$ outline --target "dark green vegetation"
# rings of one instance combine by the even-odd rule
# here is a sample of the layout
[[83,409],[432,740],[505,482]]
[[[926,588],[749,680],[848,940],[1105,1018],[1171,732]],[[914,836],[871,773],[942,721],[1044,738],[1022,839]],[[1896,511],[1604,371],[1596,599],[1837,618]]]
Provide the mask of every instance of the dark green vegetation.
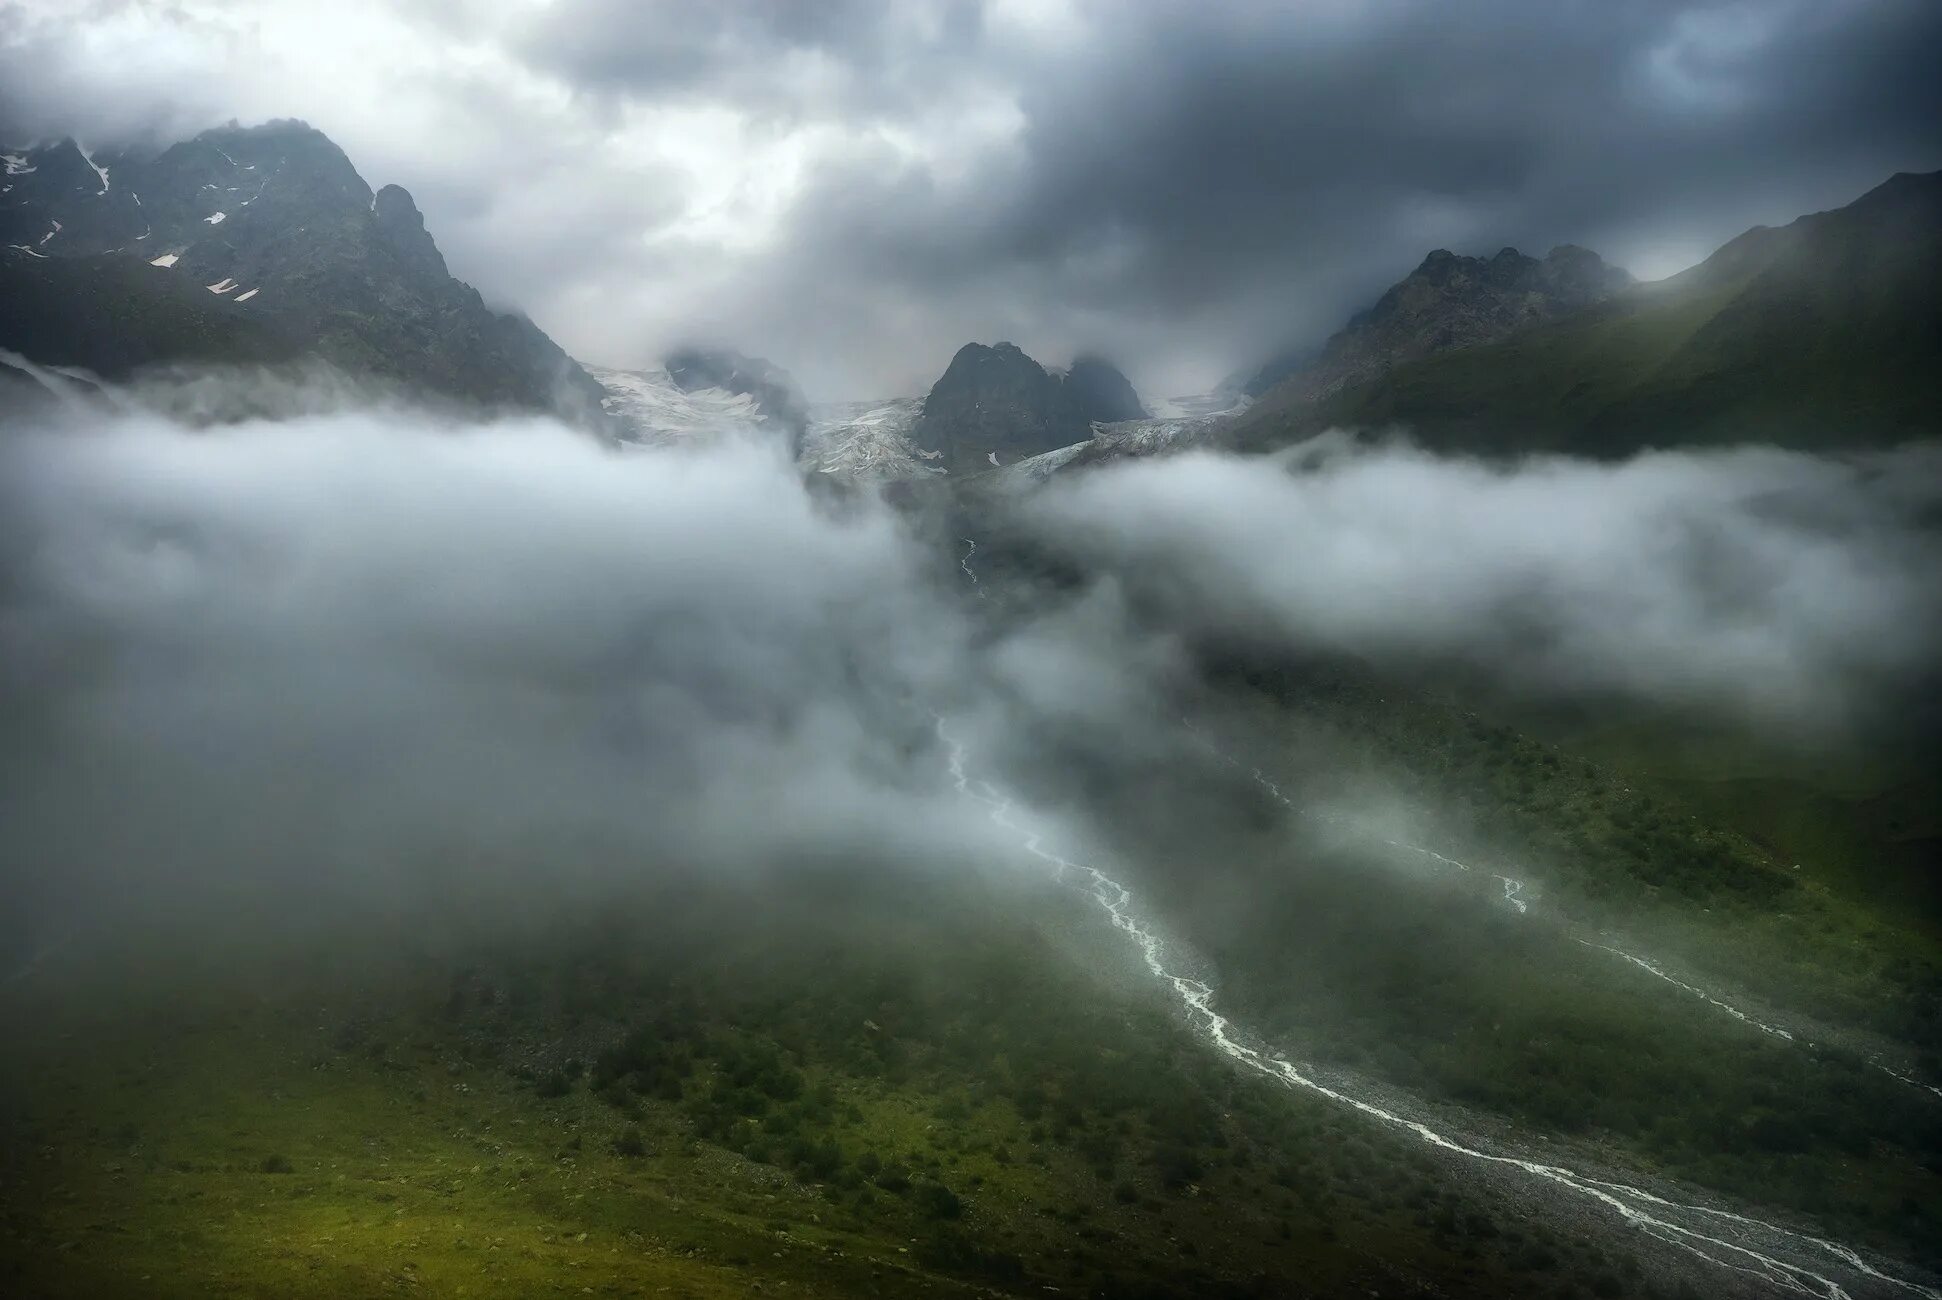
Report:
[[[1230,743],[1298,799],[1341,820],[1303,821],[1211,759],[1194,817],[1202,824],[1252,826],[1208,852],[1167,829],[1175,805],[1153,813],[1146,773],[1117,775],[1148,796],[1126,806],[1128,856],[1145,850],[1144,891],[1214,965],[1226,1007],[1297,1055],[1582,1145],[1604,1159],[1808,1217],[1849,1238],[1932,1264],[1942,1232],[1942,1105],[1871,1064],[1876,1051],[1929,1081],[1942,1076],[1942,977],[1928,924],[1835,872],[1800,872],[1715,807],[1707,809],[1440,698],[1342,665],[1251,663],[1229,665],[1224,694],[1236,720]],[[1797,1034],[1794,1042],[1760,1031],[1591,943],[1638,953]],[[1531,912],[1514,912],[1494,871],[1521,879]],[[1468,873],[1382,841],[1426,845],[1473,867]]]
[[[1326,737],[1319,745],[1284,747],[1278,756],[1286,772],[1314,775],[1320,755],[1336,770],[1320,778],[1325,788],[1359,772],[1380,772],[1408,804],[1434,811],[1432,836],[1454,838],[1459,860],[1501,863],[1509,874],[1537,881],[1547,909],[1598,928],[1616,926],[1650,936],[1651,949],[1734,985],[1757,987],[1779,1004],[1838,1025],[1867,1026],[1926,1056],[1927,1073],[1942,1075],[1942,968],[1936,963],[1930,917],[1884,900],[1880,886],[1858,881],[1838,862],[1831,873],[1816,859],[1783,855],[1767,815],[1737,816],[1717,801],[1702,808],[1678,789],[1635,778],[1632,763],[1605,764],[1545,741],[1498,715],[1473,713],[1461,697],[1432,687],[1416,689],[1345,666],[1309,664],[1294,672],[1271,668],[1251,672],[1285,736]],[[1849,845],[1858,854],[1880,845],[1870,836]],[[1839,833],[1823,822],[1819,842]]]
[[[0,260],[0,345],[39,363],[79,366],[116,378],[158,363],[257,362],[302,354],[356,375],[406,385],[427,395],[477,406],[549,410],[583,423],[600,423],[602,389],[529,319],[489,308],[474,289],[451,276],[408,192],[392,184],[373,193],[337,145],[301,122],[278,122],[255,128],[211,130],[151,157],[132,153],[99,159],[111,173],[105,189],[71,140],[28,153],[33,169],[15,177],[0,207],[0,225],[26,241],[33,251],[7,250]],[[167,253],[178,259],[168,267],[149,265]]]
[[1898,175],[1843,209],[1803,217],[1782,229],[1751,229],[1687,272],[1494,342],[1404,362],[1372,379],[1313,400],[1292,381],[1267,394],[1231,431],[1235,445],[1251,450],[1279,446],[1332,426],[1406,426],[1430,446],[1494,453],[1542,450],[1611,457],[1646,447],[1736,442],[1758,429],[1761,440],[1789,446],[1832,448],[1883,444],[1937,433],[1942,400],[1942,173]]
[[1125,971],[1128,953],[1069,892],[817,876],[768,895],[663,893],[624,915],[441,950],[390,933],[248,974],[220,958],[200,987],[172,959],[164,980],[135,956],[93,963],[101,986],[11,996],[0,1220],[0,1286],[21,1295],[340,1295],[416,1289],[442,1294],[789,1294],[1040,1293],[1043,1287],[1103,1296],[1394,1293],[1604,1295],[1690,1294],[1651,1281],[1627,1255],[1526,1219],[1413,1144],[1332,1106],[1231,1071],[1176,1025],[1145,984],[1100,983],[1080,970]]

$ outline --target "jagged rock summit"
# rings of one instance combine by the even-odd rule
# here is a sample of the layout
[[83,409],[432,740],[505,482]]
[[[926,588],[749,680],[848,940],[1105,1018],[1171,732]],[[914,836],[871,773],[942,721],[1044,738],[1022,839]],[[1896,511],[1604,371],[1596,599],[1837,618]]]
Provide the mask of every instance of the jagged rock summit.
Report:
[[969,344],[960,349],[928,395],[911,437],[917,444],[940,452],[944,466],[954,473],[974,473],[1091,439],[1094,423],[1142,418],[1145,412],[1130,383],[1113,365],[1096,356],[1082,356],[1068,372],[1050,372],[1012,343],[1001,342],[995,345]]

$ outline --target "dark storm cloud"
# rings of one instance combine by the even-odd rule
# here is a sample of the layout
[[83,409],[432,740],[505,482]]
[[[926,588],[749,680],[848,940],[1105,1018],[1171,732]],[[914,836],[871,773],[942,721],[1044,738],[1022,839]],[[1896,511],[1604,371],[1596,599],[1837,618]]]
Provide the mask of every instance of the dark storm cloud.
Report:
[[1316,342],[1437,246],[1475,253],[1579,242],[1649,277],[1681,268],[1747,227],[1845,203],[1895,171],[1942,167],[1942,8],[1923,0],[1447,4],[1408,0],[1363,4],[1005,3],[635,5],[589,0],[532,7],[445,0],[379,7],[301,2],[251,13],[190,0],[170,6],[0,4],[0,120],[44,132],[65,121],[91,131],[297,114],[342,142],[369,179],[411,187],[454,268],[496,299],[521,303],[574,353],[603,364],[640,365],[668,342],[700,333],[775,357],[820,397],[922,390],[964,340],[1009,337],[1052,363],[1090,346],[1114,353],[1148,394],[1198,387],[1286,342]]
[[[537,65],[556,69],[578,89],[623,98],[686,95],[720,99],[727,91],[734,99],[780,110],[813,107],[817,98],[839,99],[853,108],[881,107],[925,93],[938,63],[969,54],[979,38],[982,11],[976,0],[920,5],[843,0],[804,5],[784,0],[732,0],[706,5],[628,0],[585,0],[548,9],[521,32],[521,46]],[[815,79],[814,87],[790,84],[788,62],[827,63],[831,75]]]
[[[1942,162],[1942,92],[1929,67],[1942,33],[1942,12],[1927,4],[1874,5],[1378,6],[1348,10],[1183,6],[1098,10],[1082,47],[1028,52],[1011,69],[1025,123],[1018,156],[1005,156],[950,194],[894,171],[876,182],[848,172],[809,192],[794,230],[803,262],[847,261],[860,276],[884,271],[898,288],[956,299],[998,329],[1024,330],[1054,353],[1102,330],[1138,373],[1174,352],[1242,360],[1282,335],[1317,340],[1438,244],[1484,253],[1511,242],[1539,252],[1560,241],[1587,242],[1656,274],[1656,244],[1695,256],[1749,225],[1844,202],[1894,171]],[[995,280],[1009,294],[1028,281],[1038,286],[1027,318],[977,291]]]

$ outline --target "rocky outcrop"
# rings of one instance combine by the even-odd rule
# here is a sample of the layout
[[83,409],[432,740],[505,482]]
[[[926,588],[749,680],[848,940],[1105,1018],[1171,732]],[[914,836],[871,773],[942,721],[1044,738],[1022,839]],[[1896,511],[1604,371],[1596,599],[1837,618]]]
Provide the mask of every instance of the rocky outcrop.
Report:
[[1061,381],[1010,342],[990,346],[974,343],[963,346],[929,393],[913,436],[918,445],[941,452],[945,467],[954,473],[973,473],[1086,439],[1091,427],[1067,396]]
[[1141,418],[1145,413],[1131,385],[1117,369],[1098,357],[1083,357],[1065,374],[1050,372],[1010,342],[990,346],[974,343],[961,348],[930,392],[911,438],[917,445],[938,452],[945,467],[955,474],[975,473],[1091,439],[1094,423]]
[[1149,415],[1129,380],[1111,363],[1096,355],[1086,354],[1076,359],[1063,378],[1063,388],[1088,421],[1105,423],[1144,419]]
[[410,194],[393,183],[378,190],[372,202],[372,211],[377,232],[394,255],[420,277],[431,280],[449,276],[449,271]]

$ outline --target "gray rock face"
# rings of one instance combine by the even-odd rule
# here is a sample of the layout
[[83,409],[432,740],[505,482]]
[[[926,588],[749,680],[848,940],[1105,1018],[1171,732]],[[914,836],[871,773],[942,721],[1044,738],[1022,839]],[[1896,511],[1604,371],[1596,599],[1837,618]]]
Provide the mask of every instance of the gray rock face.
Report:
[[1050,373],[1011,343],[989,346],[973,343],[961,348],[930,392],[912,436],[918,445],[940,451],[944,465],[954,473],[974,473],[1091,439],[1093,422],[1139,418],[1145,413],[1129,382],[1110,364],[1096,357],[1082,357],[1066,375]]
[[384,186],[374,196],[372,210],[377,231],[394,254],[417,273],[428,279],[450,276],[446,265],[408,191],[394,184]]
[[1441,249],[1431,252],[1417,268],[1326,342],[1319,354],[1286,356],[1262,368],[1244,386],[1249,396],[1257,396],[1285,384],[1278,397],[1292,401],[1317,401],[1343,388],[1374,378],[1396,365],[1442,351],[1499,341],[1521,330],[1554,320],[1603,300],[1631,286],[1632,276],[1583,248],[1563,244],[1540,260],[1506,247],[1490,258],[1460,256]]
[[1013,344],[1002,342],[994,346],[971,343],[961,348],[929,393],[913,436],[918,444],[941,451],[946,466],[952,473],[973,473],[1084,440],[1090,436],[1090,424],[1068,398],[1060,379],[1050,374]]
[[48,256],[69,252],[98,252],[123,245],[139,238],[147,225],[146,217],[126,186],[117,187],[124,169],[113,155],[91,160],[73,140],[29,149],[4,149],[4,175],[0,175],[0,243]]
[[[254,348],[228,346],[240,334],[202,320],[200,309],[179,333],[201,346],[169,354],[170,320],[183,314],[178,293],[160,291],[159,277],[173,277],[205,293],[210,310],[260,325],[337,366],[472,404],[548,410],[591,424],[603,424],[602,389],[526,317],[491,310],[471,287],[452,277],[408,192],[392,185],[374,195],[344,153],[321,133],[300,122],[284,121],[251,128],[221,127],[156,153],[86,153],[72,140],[33,149],[6,149],[0,193],[0,236],[15,247],[0,262],[0,275],[25,275],[28,260],[76,263],[74,276],[45,268],[78,292],[48,296],[75,327],[47,333],[88,345],[57,361],[119,375],[138,365],[175,360],[253,359]],[[150,347],[140,355],[124,354],[116,340],[134,337],[128,329],[94,328],[88,321],[137,320]],[[80,272],[80,262],[127,260],[134,273]]]
[[1076,359],[1063,378],[1063,387],[1088,421],[1109,423],[1148,418],[1149,414],[1130,382],[1117,368],[1100,356],[1085,354]]

